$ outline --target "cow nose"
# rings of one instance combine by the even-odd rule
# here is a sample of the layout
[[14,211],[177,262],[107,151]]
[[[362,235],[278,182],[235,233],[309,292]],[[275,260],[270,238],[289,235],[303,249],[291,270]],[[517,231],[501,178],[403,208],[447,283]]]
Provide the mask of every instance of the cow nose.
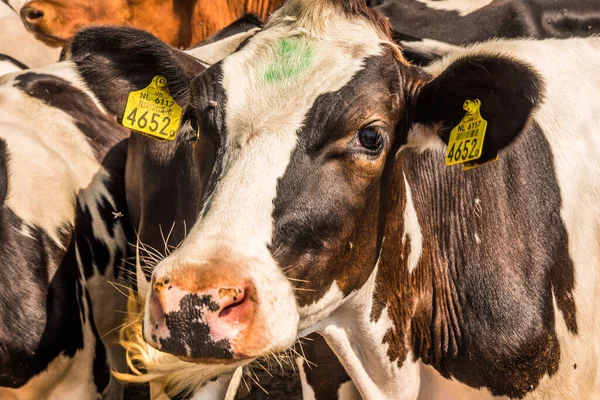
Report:
[[231,342],[248,327],[252,317],[254,306],[250,298],[252,287],[243,282],[227,283],[196,290],[188,290],[189,285],[177,283],[168,278],[153,282],[147,320],[148,324],[145,328],[145,337],[149,344],[163,351],[185,358],[200,359],[204,358],[219,359],[233,358]]
[[39,23],[44,16],[44,12],[41,10],[31,6],[26,6],[21,9],[21,17],[25,25],[30,25],[34,24]]

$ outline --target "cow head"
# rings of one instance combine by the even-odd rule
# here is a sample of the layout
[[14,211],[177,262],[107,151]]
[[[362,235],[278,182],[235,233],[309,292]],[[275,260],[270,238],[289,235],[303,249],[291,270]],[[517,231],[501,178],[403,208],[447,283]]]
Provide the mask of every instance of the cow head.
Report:
[[[360,1],[290,0],[272,16],[266,27],[228,58],[199,74],[181,54],[142,35],[129,31],[102,32],[91,30],[77,37],[72,52],[86,82],[117,116],[123,112],[127,93],[146,84],[157,74],[165,76],[175,97],[186,107],[179,134],[184,139],[199,133],[213,145],[215,161],[197,222],[181,246],[155,268],[146,305],[144,331],[148,344],[187,360],[224,363],[245,360],[282,350],[292,345],[300,332],[327,318],[366,282],[375,268],[379,255],[390,225],[401,225],[404,217],[398,192],[405,185],[398,157],[402,147],[443,148],[451,130],[464,117],[463,101],[479,98],[488,126],[481,161],[491,158],[521,132],[538,97],[539,79],[528,66],[501,55],[483,54],[456,59],[433,76],[407,63],[390,39],[387,24]],[[143,81],[134,81],[132,71],[148,71]]]

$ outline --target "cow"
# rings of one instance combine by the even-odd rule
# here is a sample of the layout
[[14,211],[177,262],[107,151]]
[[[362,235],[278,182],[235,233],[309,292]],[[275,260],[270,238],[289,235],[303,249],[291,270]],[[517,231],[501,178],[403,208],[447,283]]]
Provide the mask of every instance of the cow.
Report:
[[[195,151],[206,146],[203,138],[199,144],[191,143],[188,148],[182,149],[169,142],[163,143],[135,132],[130,136],[125,174],[127,206],[131,224],[137,235],[139,264],[135,284],[138,288],[141,304],[145,297],[148,285],[149,274],[156,260],[164,257],[184,239],[188,228],[193,227],[200,205],[199,199],[213,164],[214,158],[209,150]],[[119,375],[123,380],[131,382],[150,382],[152,398],[176,397],[189,394],[193,399],[223,399],[228,389],[235,394],[239,381],[241,370],[231,383],[231,374],[222,375],[205,385],[206,376],[214,377],[223,372],[223,368],[200,366],[182,361],[170,354],[148,351],[152,358],[141,359],[147,374],[141,375]],[[262,23],[256,16],[246,15],[186,52],[191,62],[210,66],[235,51],[237,47],[260,29]],[[124,344],[133,360],[140,357],[139,344],[126,339],[140,327],[135,324],[128,324],[124,330]],[[137,316],[135,308],[138,303],[133,300],[132,323]],[[172,179],[175,170],[178,178]],[[171,186],[176,182],[179,186]]]
[[76,31],[82,27],[90,25],[120,25],[133,26],[146,30],[168,43],[180,48],[187,48],[213,35],[245,14],[251,13],[265,19],[281,4],[281,0],[213,0],[209,1],[199,0],[180,1],[170,0],[139,0],[135,1],[113,0],[98,2],[91,0],[32,0],[23,7],[20,12],[24,25],[40,40],[50,46],[63,47],[67,45]]
[[[197,221],[181,244],[154,268],[145,307],[143,337],[153,347],[187,361],[236,367],[262,356],[287,349],[300,337],[316,332],[325,338],[364,398],[380,399],[525,397],[534,398],[595,398],[598,394],[597,298],[600,214],[598,195],[600,145],[595,137],[600,39],[596,38],[560,40],[499,40],[467,47],[424,69],[409,64],[391,39],[387,21],[355,0],[289,0],[272,16],[264,28],[222,61],[207,68],[142,32],[126,28],[84,30],[75,37],[71,53],[84,80],[110,113],[122,116],[128,93],[144,86],[156,75],[163,76],[173,97],[185,110],[174,144],[184,149],[201,136],[213,146],[215,159]],[[467,136],[475,138],[478,147],[466,147]],[[445,166],[468,159],[467,164]]]
[[124,183],[124,173],[128,131],[118,127],[93,99],[76,77],[72,64],[62,63],[50,67],[7,74],[0,79],[0,232],[2,236],[0,277],[0,398],[10,400],[43,399],[121,399],[124,386],[110,376],[110,369],[126,372],[125,352],[118,342],[118,331],[126,306],[126,296],[121,294],[129,238]]
[[396,31],[396,38],[402,45],[407,58],[419,64],[424,65],[453,51],[452,45],[466,45],[496,38],[568,38],[574,36],[588,36],[600,34],[600,23],[599,19],[600,5],[595,0],[473,0],[469,1],[453,0],[381,0],[371,2],[373,7],[387,17]]
[[18,13],[7,3],[0,2],[0,38],[0,53],[11,57],[32,68],[36,68],[57,62],[59,60],[60,50],[49,47],[35,39],[25,28],[22,23]]

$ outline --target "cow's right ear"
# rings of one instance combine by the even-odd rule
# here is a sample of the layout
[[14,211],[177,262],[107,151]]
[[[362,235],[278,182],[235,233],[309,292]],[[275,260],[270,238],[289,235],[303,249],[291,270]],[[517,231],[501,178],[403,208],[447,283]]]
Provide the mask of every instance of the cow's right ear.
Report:
[[171,47],[145,31],[124,27],[104,27],[100,26],[82,30],[75,35],[71,47],[71,56],[86,84],[111,114],[118,115],[123,113],[130,92],[142,89],[149,85],[155,76],[160,75],[166,78],[170,94],[178,104],[184,104],[188,101],[190,81],[206,68],[194,57]]

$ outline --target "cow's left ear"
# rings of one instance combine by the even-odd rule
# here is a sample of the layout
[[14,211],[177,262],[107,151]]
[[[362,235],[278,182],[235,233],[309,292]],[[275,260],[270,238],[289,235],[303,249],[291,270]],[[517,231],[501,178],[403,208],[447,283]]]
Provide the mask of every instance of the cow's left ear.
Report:
[[[541,77],[533,68],[522,62],[504,56],[476,54],[462,57],[453,62],[435,78],[424,86],[417,96],[415,106],[415,123],[437,127],[436,134],[447,145],[451,132],[467,114],[463,106],[466,100],[480,100],[480,116],[488,122],[481,155],[477,161],[482,162],[495,158],[499,150],[511,143],[522,131],[532,112],[542,96],[543,84]],[[431,134],[432,130],[423,130]]]
[[130,92],[142,89],[149,85],[155,76],[159,75],[165,77],[170,94],[178,104],[185,104],[188,100],[190,83],[194,77],[204,70],[205,66],[197,59],[177,49],[171,47],[149,33],[134,28],[124,27],[97,26],[82,30],[75,35],[70,49],[71,57],[85,82],[103,104],[109,112],[115,115],[122,115]]

